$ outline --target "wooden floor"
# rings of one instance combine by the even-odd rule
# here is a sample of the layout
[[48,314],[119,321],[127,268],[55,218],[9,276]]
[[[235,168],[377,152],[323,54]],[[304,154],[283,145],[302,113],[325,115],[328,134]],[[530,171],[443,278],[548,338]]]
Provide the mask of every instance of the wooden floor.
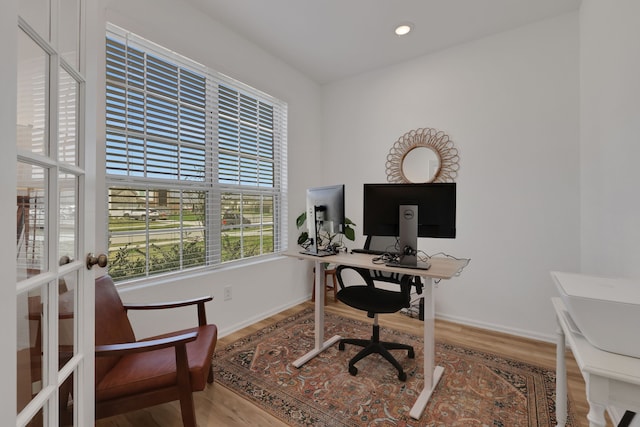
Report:
[[[500,354],[506,357],[519,360],[555,370],[555,344],[547,343],[480,329],[440,320],[436,320],[436,340],[442,340],[468,347]],[[282,427],[287,425],[230,391],[216,383],[195,394],[196,415],[199,427]],[[175,402],[96,421],[96,427],[173,427],[182,426],[179,405]],[[567,363],[569,397],[578,420],[576,427],[589,426],[586,417],[588,406],[585,396],[584,381],[569,350],[566,355]],[[310,302],[306,302],[218,340],[218,348],[223,347],[241,337],[255,331],[276,320],[282,319],[295,312],[314,305]],[[380,315],[380,323],[382,327],[386,326],[422,335],[422,322],[402,314]],[[342,315],[370,321],[365,315],[340,303],[329,301],[326,310]],[[607,418],[607,427],[613,427],[611,421]]]

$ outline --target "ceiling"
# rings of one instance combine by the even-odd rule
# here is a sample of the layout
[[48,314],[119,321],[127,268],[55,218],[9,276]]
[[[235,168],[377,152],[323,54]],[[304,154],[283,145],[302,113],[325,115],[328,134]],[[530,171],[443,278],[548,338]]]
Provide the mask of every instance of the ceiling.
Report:
[[[580,0],[186,0],[207,15],[294,67],[320,84],[327,83],[417,57],[445,48],[574,10],[579,7]],[[415,29],[407,36],[397,37],[392,30],[401,22],[412,22]]]

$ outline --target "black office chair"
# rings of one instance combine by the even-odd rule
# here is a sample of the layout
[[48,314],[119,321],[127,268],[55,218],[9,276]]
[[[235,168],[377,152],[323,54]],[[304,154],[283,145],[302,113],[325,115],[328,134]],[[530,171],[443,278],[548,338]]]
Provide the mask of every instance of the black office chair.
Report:
[[[381,355],[398,370],[398,380],[406,381],[407,376],[399,362],[392,355],[389,350],[407,350],[409,359],[416,357],[412,345],[380,341],[378,318],[378,313],[394,313],[410,307],[411,287],[415,285],[419,292],[421,291],[421,284],[419,276],[402,275],[363,268],[341,265],[336,268],[336,274],[340,289],[337,294],[337,299],[354,308],[367,312],[367,316],[374,319],[372,335],[370,339],[343,338],[339,342],[339,350],[343,351],[346,343],[364,348],[349,361],[349,373],[355,376],[359,370],[354,366],[357,362],[368,355],[376,353]],[[363,280],[365,284],[361,283],[345,286],[343,276],[344,270],[355,270]],[[373,250],[390,250],[383,245],[376,247],[375,242],[377,237],[368,236],[364,249]],[[376,287],[376,282],[394,283],[398,288],[393,290]]]

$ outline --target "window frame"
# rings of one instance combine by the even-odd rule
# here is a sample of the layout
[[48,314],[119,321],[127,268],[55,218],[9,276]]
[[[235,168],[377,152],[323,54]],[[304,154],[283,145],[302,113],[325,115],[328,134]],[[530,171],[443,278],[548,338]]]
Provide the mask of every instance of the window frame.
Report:
[[[145,233],[145,260],[144,274],[115,278],[121,282],[152,278],[162,274],[178,274],[196,269],[213,269],[232,264],[253,262],[258,259],[277,255],[287,248],[287,103],[159,46],[108,22],[105,41],[109,46],[109,38],[129,48],[145,53],[145,69],[137,71],[147,78],[147,55],[175,65],[181,74],[183,69],[205,78],[204,115],[204,159],[202,180],[197,179],[193,169],[189,172],[181,169],[181,144],[179,122],[177,138],[173,141],[170,136],[151,136],[146,127],[148,84],[144,82],[142,89],[144,116],[139,116],[144,123],[142,131],[133,131],[125,126],[120,130],[109,123],[109,97],[116,85],[123,90],[123,99],[133,90],[125,78],[121,83],[109,78],[109,50],[107,49],[107,72],[105,88],[107,102],[105,114],[106,155],[105,172],[107,215],[109,219],[107,239],[111,259],[113,254],[112,237]],[[179,224],[173,230],[178,230],[180,236],[175,238],[179,253],[179,267],[155,273],[151,268],[151,235],[158,226],[149,214],[151,196],[149,192],[154,190],[167,193],[197,191],[203,194],[204,217],[200,229],[204,245],[204,262],[197,266],[185,266],[186,254],[184,237],[187,232],[185,206],[181,198],[177,210],[171,210]],[[143,222],[117,233],[112,232],[113,210],[111,188],[133,189],[139,191],[135,197],[138,208],[146,209],[144,217],[144,229],[139,229]],[[149,173],[146,166],[149,162],[146,148],[153,137],[168,145],[175,144],[177,172],[164,175],[161,167],[157,177]],[[125,139],[140,138],[142,161],[128,159],[123,161],[125,171],[119,172],[110,169],[110,152],[116,144],[109,140],[111,132],[121,132]],[[237,119],[237,151],[229,150],[229,136],[225,134],[223,119],[228,99],[222,99],[223,90],[235,91],[238,95],[238,105],[244,103],[246,108],[238,106]],[[223,224],[224,209],[229,207],[222,198],[223,194],[233,194],[239,198],[240,224]],[[233,182],[224,156],[229,153],[236,156],[237,181]],[[222,245],[232,235],[239,252],[230,259],[225,259],[225,254],[230,251]],[[254,180],[247,181],[243,173],[246,169],[255,174]],[[243,208],[252,210],[252,222],[243,215]],[[128,169],[133,161],[139,161],[139,172]],[[170,159],[169,149],[165,149],[160,155]],[[132,111],[123,107],[123,118]],[[251,117],[254,103],[257,111],[255,117]],[[122,57],[126,68],[127,52]],[[192,164],[187,166],[195,167],[196,160],[191,159]],[[181,111],[178,99],[176,111]],[[272,209],[271,216],[267,217],[268,209]],[[253,252],[257,241],[258,253]]]

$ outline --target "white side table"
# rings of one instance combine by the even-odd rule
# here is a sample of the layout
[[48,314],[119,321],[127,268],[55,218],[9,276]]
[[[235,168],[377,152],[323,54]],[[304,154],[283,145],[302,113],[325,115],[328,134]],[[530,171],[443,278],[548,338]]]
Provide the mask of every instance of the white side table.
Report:
[[[567,419],[567,387],[565,353],[565,343],[569,344],[575,359],[585,381],[587,400],[590,408],[587,416],[590,427],[605,427],[606,423],[604,415],[605,409],[610,406],[640,412],[640,358],[628,357],[604,351],[593,346],[582,336],[573,323],[561,298],[551,298],[556,314],[556,318],[559,326],[557,334],[556,373],[556,412],[558,427],[564,427]],[[640,339],[640,335],[629,338]]]

